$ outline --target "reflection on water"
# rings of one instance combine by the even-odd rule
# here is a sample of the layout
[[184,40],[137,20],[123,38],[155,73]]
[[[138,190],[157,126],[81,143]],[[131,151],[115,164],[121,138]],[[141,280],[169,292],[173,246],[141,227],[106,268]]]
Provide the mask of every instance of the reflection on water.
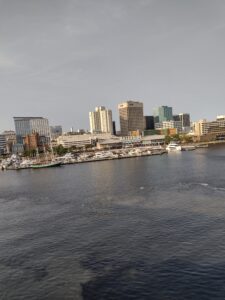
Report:
[[215,147],[179,154],[75,165],[55,169],[15,172],[0,172],[0,299],[7,299],[225,299],[224,281],[225,277],[224,259],[225,247],[224,230],[225,226],[225,188],[224,165],[225,147]]

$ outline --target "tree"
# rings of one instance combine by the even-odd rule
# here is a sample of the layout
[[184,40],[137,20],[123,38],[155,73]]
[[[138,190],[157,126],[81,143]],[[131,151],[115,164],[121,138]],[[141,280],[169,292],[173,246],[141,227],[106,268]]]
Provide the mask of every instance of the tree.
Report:
[[65,155],[67,152],[68,154],[68,149],[65,148],[61,145],[58,146],[53,148],[54,153],[55,153],[60,156]]
[[182,137],[182,141],[185,143],[192,143],[193,142],[193,138],[191,136],[185,135],[183,136]]
[[171,136],[167,135],[165,138],[165,143],[168,144],[171,142],[172,138]]
[[172,140],[176,141],[180,141],[181,139],[179,134],[175,134],[173,135],[172,136]]

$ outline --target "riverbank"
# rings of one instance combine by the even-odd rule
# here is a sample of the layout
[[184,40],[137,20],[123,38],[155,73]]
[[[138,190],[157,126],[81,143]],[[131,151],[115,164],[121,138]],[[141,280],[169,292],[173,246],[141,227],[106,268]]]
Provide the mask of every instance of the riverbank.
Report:
[[[61,165],[75,164],[84,163],[97,162],[109,160],[127,159],[130,158],[143,157],[157,155],[162,155],[167,153],[167,152],[163,147],[157,148],[142,147],[138,148],[120,149],[108,151],[100,151],[93,153],[89,154],[87,153],[83,153],[75,158],[72,154],[62,157],[56,157],[55,160],[61,163]],[[18,163],[10,165],[4,169],[8,170],[19,170],[30,169],[35,162],[33,161],[23,165]]]
[[[97,150],[89,152],[73,153],[68,153],[61,157],[55,157],[53,162],[60,162],[61,165],[74,164],[84,163],[97,162],[109,160],[124,159],[140,157],[166,154],[168,152],[165,146],[141,146],[143,147],[124,148],[120,149],[104,150]],[[9,158],[3,161],[0,165],[2,170],[20,170],[29,169],[37,163],[36,159],[32,159],[26,158],[22,159],[14,155],[12,160]],[[207,148],[212,145],[223,144],[225,143],[225,141],[212,141],[214,142],[202,143],[204,142],[199,143],[185,144],[182,145],[182,151],[192,151],[201,148]]]

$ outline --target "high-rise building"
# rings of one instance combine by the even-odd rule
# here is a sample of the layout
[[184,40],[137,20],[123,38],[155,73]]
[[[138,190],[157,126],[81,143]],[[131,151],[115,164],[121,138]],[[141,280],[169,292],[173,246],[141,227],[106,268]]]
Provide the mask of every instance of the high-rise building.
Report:
[[6,147],[6,140],[5,135],[1,134],[0,135],[0,155],[5,154],[7,150]]
[[185,133],[189,132],[191,128],[190,115],[191,114],[185,113],[181,113],[177,115],[173,115],[173,120],[178,122],[179,121],[181,122],[182,130],[183,133]]
[[127,136],[131,132],[138,131],[142,132],[144,129],[144,122],[143,107],[143,103],[135,101],[128,101],[118,105],[120,121],[121,135],[123,136]]
[[154,116],[144,116],[145,124],[145,130],[150,130],[154,129]]
[[15,131],[9,130],[7,131],[5,131],[1,134],[5,136],[6,144],[6,152],[8,153],[12,153],[12,149],[14,144],[16,144],[16,135]]
[[164,121],[169,121],[173,120],[173,112],[172,107],[165,106],[161,106],[157,108],[154,111],[155,122],[158,123],[160,123]]
[[41,117],[14,117],[15,129],[16,133],[17,143],[22,144],[23,144],[23,140],[26,136],[31,134],[34,133],[38,133],[40,137],[44,137],[46,142],[46,143],[50,143],[50,129],[48,119]]
[[92,133],[100,133],[101,131],[101,127],[100,114],[97,107],[96,107],[94,112],[89,112],[90,131]]
[[112,111],[107,109],[103,106],[99,106],[101,107],[96,107],[94,112],[89,112],[90,129],[91,133],[113,133],[112,115]]
[[180,121],[182,122],[182,126],[183,128],[188,127],[190,127],[190,114],[186,113],[180,113],[179,116]]
[[193,125],[193,131],[196,136],[200,136],[204,134],[207,134],[208,132],[209,124],[208,126],[209,122],[208,123],[206,119],[201,119],[203,120],[199,120],[198,122],[194,122]]
[[180,121],[180,116],[178,115],[173,115],[173,120],[176,121]]

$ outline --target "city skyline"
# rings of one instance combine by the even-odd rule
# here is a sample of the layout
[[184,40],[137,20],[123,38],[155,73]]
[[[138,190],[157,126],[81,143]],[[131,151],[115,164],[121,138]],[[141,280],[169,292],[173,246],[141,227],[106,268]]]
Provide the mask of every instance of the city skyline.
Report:
[[[189,114],[191,117],[191,122],[196,122],[202,120],[213,121],[216,117],[222,115],[223,117],[224,113],[223,112],[219,112],[215,115],[211,116],[211,118],[207,118],[203,113],[202,118],[192,119],[192,114],[188,111],[182,111],[182,110],[178,112],[176,108],[172,107],[173,112],[173,116],[185,114]],[[61,124],[60,124],[66,133],[72,129],[76,131],[77,130],[83,129],[89,131],[90,131],[90,112],[86,112],[87,126],[82,128],[80,127],[78,123],[78,127],[74,128],[75,127],[71,126],[67,128]],[[115,109],[111,109],[111,107],[107,108],[112,112],[113,121],[115,121],[117,125],[117,129],[120,129],[120,125],[119,112],[118,105],[121,103],[117,103],[117,108]],[[127,100],[123,102],[136,101],[143,103],[143,112],[144,117],[147,116],[153,116],[154,118],[154,114],[157,109],[161,107],[166,107],[168,106],[164,104],[159,106],[152,109],[151,113],[146,113],[145,110],[145,102],[136,100],[132,99],[134,100]],[[40,115],[33,114],[32,116],[23,114],[21,118],[45,118],[49,120],[49,125],[53,127],[57,125],[54,124],[58,124],[56,119],[55,123],[51,122],[50,118],[45,114],[40,117]],[[11,119],[12,123],[11,127],[5,128],[0,128],[0,133],[9,130],[14,130],[15,128],[14,121],[12,120],[16,117],[12,115]],[[101,107],[105,107],[102,105],[98,105],[100,106],[96,106],[96,108]]]
[[152,0],[130,1],[92,1],[56,0],[53,7],[50,1],[22,1],[9,0],[0,2],[0,35],[1,39],[0,58],[0,76],[1,84],[0,95],[2,110],[0,121],[0,130],[13,129],[13,115],[41,115],[47,117],[51,124],[61,124],[67,131],[70,127],[87,129],[89,126],[87,113],[97,106],[103,105],[110,108],[118,125],[117,104],[130,99],[144,103],[144,115],[151,115],[155,107],[162,105],[173,106],[174,113],[189,112],[194,120],[205,118],[212,120],[216,115],[225,112],[225,88],[223,80],[225,76],[224,56],[225,44],[224,38],[225,28],[224,16],[225,12],[225,2],[221,0],[159,1]]
[[225,180],[224,173],[225,137],[225,0],[0,0],[0,220],[1,243],[0,252],[1,271],[0,282],[0,300],[65,299],[164,300],[225,300],[224,277]]

